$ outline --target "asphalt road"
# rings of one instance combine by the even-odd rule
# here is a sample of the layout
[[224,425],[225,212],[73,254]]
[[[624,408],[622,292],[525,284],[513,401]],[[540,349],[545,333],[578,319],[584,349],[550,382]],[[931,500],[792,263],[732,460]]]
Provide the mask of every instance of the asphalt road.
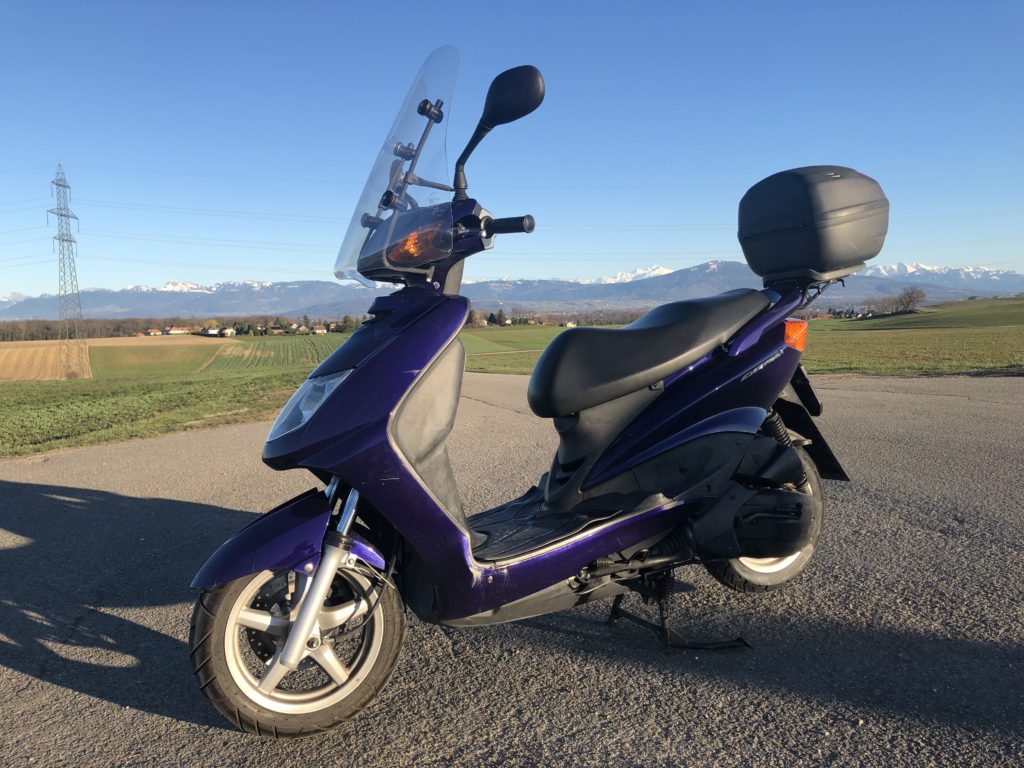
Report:
[[[411,621],[399,669],[381,698],[347,727],[314,739],[279,743],[237,733],[204,701],[189,671],[185,640],[191,604],[188,582],[210,551],[255,513],[310,485],[306,475],[271,472],[258,461],[267,424],[242,425],[0,462],[0,765],[407,766],[907,765],[994,766],[1024,764],[1024,572],[1021,561],[1024,378],[821,378],[815,380],[827,406],[822,425],[855,482],[825,484],[830,505],[820,550],[807,574],[785,591],[762,597],[731,594],[697,569],[685,571],[698,590],[681,598],[678,625],[698,637],[746,636],[754,649],[714,653],[665,652],[642,629],[628,624],[607,628],[604,604],[498,627],[453,631]],[[469,511],[479,511],[519,493],[546,468],[555,443],[552,427],[528,414],[523,377],[469,375],[451,449]]]

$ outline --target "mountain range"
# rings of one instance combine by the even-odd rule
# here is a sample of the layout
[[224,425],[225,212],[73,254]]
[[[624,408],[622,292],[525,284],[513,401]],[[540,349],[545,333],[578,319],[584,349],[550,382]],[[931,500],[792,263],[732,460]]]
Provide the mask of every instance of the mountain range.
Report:
[[[82,311],[86,317],[120,318],[133,317],[199,317],[272,315],[286,317],[310,316],[327,318],[363,314],[375,296],[392,292],[394,286],[382,284],[373,289],[330,281],[292,281],[286,282],[238,281],[205,286],[187,282],[169,282],[162,287],[134,286],[121,290],[89,289],[81,291]],[[499,308],[554,312],[638,308],[745,287],[761,288],[761,280],[742,262],[714,261],[674,271],[658,266],[592,280],[508,279],[467,282],[462,291],[478,309],[495,310]],[[927,303],[1024,292],[1024,274],[980,267],[931,267],[917,263],[871,266],[846,280],[845,287],[833,286],[820,305],[855,306],[866,299],[895,294],[914,285],[926,290]],[[56,295],[29,297],[17,293],[0,297],[0,320],[54,319],[59,315]]]

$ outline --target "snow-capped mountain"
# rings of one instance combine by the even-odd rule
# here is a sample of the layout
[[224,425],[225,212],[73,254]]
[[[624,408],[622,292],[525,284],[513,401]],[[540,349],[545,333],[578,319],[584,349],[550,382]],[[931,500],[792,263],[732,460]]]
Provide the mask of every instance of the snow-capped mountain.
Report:
[[632,271],[617,272],[614,276],[607,276],[599,278],[590,278],[582,279],[577,282],[584,284],[609,284],[624,283],[670,274],[673,270],[657,265],[647,268],[640,267]]
[[158,288],[141,285],[132,285],[124,290],[140,293],[163,292],[168,293],[202,293],[209,294],[224,290],[238,290],[251,289],[258,290],[272,286],[274,282],[264,281],[253,281],[230,281],[206,286],[195,283],[183,281],[171,281]]
[[0,295],[0,310],[18,303],[28,297],[18,292],[14,292],[7,296]]
[[197,284],[189,282],[173,282],[167,282],[162,288],[156,289],[163,292],[184,293],[211,293],[213,291]]
[[976,288],[993,293],[1014,293],[1024,290],[1024,275],[1010,270],[1000,270],[978,266],[957,267],[947,266],[931,266],[915,262],[884,265],[869,265],[858,274],[867,277],[893,278],[915,282],[926,288],[929,284],[952,288]]
[[[320,281],[267,282],[263,281],[234,281],[205,286],[188,282],[170,282],[161,287],[134,286],[118,291],[93,289],[81,291],[82,310],[87,317],[124,318],[147,318],[231,316],[337,317],[364,313],[376,296],[392,292],[395,286],[380,284],[373,290],[351,283]],[[673,271],[658,266],[634,270],[598,280],[515,279],[467,281],[462,290],[477,309],[559,311],[643,308],[671,301],[705,296],[736,288],[761,288],[761,280],[742,262],[714,261]],[[1024,274],[976,267],[929,267],[919,264],[871,266],[846,280],[845,287],[834,287],[820,303],[833,306],[855,306],[866,299],[896,294],[910,286],[924,288],[929,303],[979,296],[1012,295],[1024,291]],[[0,302],[0,320],[51,319],[58,317],[58,301],[56,296],[25,297],[14,293]]]

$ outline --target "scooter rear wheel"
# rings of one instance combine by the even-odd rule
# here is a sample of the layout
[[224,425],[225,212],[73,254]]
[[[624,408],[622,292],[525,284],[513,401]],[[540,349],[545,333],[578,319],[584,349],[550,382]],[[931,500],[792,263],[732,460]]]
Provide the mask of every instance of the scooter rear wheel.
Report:
[[241,578],[201,594],[193,612],[190,641],[193,669],[204,693],[218,711],[241,730],[277,738],[313,735],[336,726],[356,715],[375,698],[391,676],[398,659],[405,628],[405,614],[400,596],[391,585],[376,583],[360,571],[340,569],[318,618],[319,633],[296,670],[287,673],[271,690],[260,689],[260,681],[270,662],[282,647],[297,613],[297,604],[308,579],[286,571],[264,571]]
[[704,566],[714,578],[731,589],[742,592],[761,592],[775,590],[789,583],[805,570],[813,555],[821,532],[824,516],[824,497],[821,479],[816,467],[803,448],[797,448],[810,488],[811,494],[821,499],[820,512],[814,521],[809,542],[804,548],[788,556],[772,558],[757,558],[743,557],[725,560],[707,561]]

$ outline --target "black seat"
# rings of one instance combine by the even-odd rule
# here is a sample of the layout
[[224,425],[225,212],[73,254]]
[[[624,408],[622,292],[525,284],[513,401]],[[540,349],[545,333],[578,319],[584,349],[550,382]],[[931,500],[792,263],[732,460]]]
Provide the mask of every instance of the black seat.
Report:
[[528,389],[528,401],[534,413],[545,418],[567,415],[614,399],[649,386],[702,357],[731,338],[740,328],[771,304],[765,295],[753,289],[739,289],[711,297],[672,303],[655,308],[632,323],[619,329],[583,328],[566,330],[557,336],[542,354],[533,372]]

